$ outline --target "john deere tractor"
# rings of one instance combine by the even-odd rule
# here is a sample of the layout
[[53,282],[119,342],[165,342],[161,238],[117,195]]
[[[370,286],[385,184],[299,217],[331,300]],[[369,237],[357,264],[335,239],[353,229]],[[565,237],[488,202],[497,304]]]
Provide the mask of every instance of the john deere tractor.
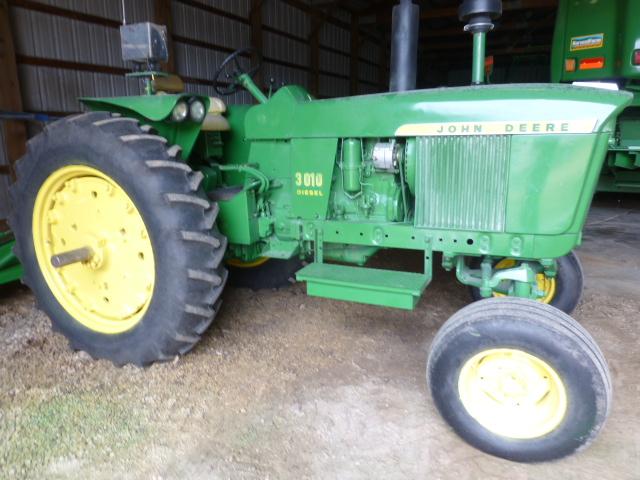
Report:
[[[444,324],[432,343],[427,365],[427,379],[435,404],[448,423],[466,440],[485,452],[517,461],[543,461],[565,456],[591,443],[602,426],[610,409],[611,379],[603,355],[589,334],[569,316],[581,297],[583,279],[580,264],[572,250],[581,243],[582,230],[604,158],[616,134],[616,118],[633,100],[632,94],[554,84],[483,86],[486,35],[501,12],[500,0],[465,0],[459,12],[474,40],[472,86],[415,91],[416,6],[405,0],[393,10],[392,92],[319,101],[300,86],[285,86],[268,96],[251,80],[260,65],[245,66],[252,53],[241,49],[228,57],[213,78],[221,97],[244,87],[257,101],[253,106],[226,106],[223,100],[190,93],[166,93],[177,86],[153,67],[166,58],[165,30],[151,24],[127,25],[122,30],[125,59],[134,61],[146,85],[146,96],[81,99],[88,112],[52,123],[28,144],[28,154],[17,163],[18,180],[12,188],[15,252],[24,269],[23,281],[34,291],[39,305],[74,348],[119,364],[146,365],[184,354],[194,347],[218,313],[230,266],[261,282],[286,280],[295,266],[310,295],[412,310],[430,282],[435,259],[472,290],[477,301],[459,311]],[[364,266],[374,253],[394,248],[421,251],[422,273],[382,270]]]
[[640,192],[640,21],[640,2],[636,0],[560,0],[556,21],[551,62],[552,81],[580,83],[600,87],[625,90],[633,94],[633,101],[619,117],[607,154],[598,186],[598,191]]

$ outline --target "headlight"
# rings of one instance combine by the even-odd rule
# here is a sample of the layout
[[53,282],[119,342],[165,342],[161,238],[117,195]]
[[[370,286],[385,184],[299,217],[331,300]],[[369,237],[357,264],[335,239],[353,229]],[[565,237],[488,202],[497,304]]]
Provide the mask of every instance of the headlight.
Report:
[[205,105],[199,100],[195,100],[191,102],[189,109],[190,117],[192,121],[199,123],[203,121],[205,117],[206,113]]
[[189,112],[189,107],[186,102],[180,100],[175,106],[172,111],[171,118],[174,122],[180,122],[184,121],[187,117]]

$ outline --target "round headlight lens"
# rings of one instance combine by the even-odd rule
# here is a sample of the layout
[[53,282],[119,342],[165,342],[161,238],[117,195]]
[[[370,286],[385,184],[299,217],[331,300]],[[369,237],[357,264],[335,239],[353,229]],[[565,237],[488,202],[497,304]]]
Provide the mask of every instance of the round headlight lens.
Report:
[[175,122],[180,122],[184,121],[187,117],[189,113],[189,107],[186,102],[180,101],[174,107],[171,115],[171,119]]
[[195,122],[199,123],[203,121],[205,117],[206,113],[205,106],[202,102],[198,100],[194,100],[190,105],[190,118]]

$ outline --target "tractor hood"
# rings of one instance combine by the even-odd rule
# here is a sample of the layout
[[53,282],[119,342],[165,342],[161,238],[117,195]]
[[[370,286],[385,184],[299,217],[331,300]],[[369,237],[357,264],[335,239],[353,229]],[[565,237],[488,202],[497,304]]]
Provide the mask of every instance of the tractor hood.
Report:
[[592,133],[613,130],[615,116],[631,102],[633,97],[630,93],[564,85],[527,84],[523,85],[499,85],[446,88],[377,94],[326,100],[313,100],[305,90],[295,86],[283,87],[268,102],[251,108],[246,117],[246,138],[251,139],[377,137],[383,138],[409,136],[491,134]]

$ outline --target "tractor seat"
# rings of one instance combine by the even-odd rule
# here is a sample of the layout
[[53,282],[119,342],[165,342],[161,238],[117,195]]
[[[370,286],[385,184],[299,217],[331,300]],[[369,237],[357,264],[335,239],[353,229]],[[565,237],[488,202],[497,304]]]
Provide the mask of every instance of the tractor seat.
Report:
[[210,105],[209,110],[203,122],[201,130],[210,132],[221,131],[227,131],[231,129],[228,121],[223,115],[226,111],[226,106],[222,99],[215,97],[210,97]]
[[164,76],[154,77],[152,81],[152,87],[155,92],[170,93],[180,93],[184,91],[185,86],[183,80],[179,76],[171,74],[172,75]]
[[[226,106],[222,99],[215,97],[210,97],[210,105],[209,110],[202,124],[202,131],[207,131],[211,132],[220,131],[228,131],[230,128],[228,121],[223,115],[226,111]],[[183,80],[178,76],[173,74],[163,77],[157,77],[153,79],[153,90],[160,93],[180,93],[184,91],[185,86]]]

